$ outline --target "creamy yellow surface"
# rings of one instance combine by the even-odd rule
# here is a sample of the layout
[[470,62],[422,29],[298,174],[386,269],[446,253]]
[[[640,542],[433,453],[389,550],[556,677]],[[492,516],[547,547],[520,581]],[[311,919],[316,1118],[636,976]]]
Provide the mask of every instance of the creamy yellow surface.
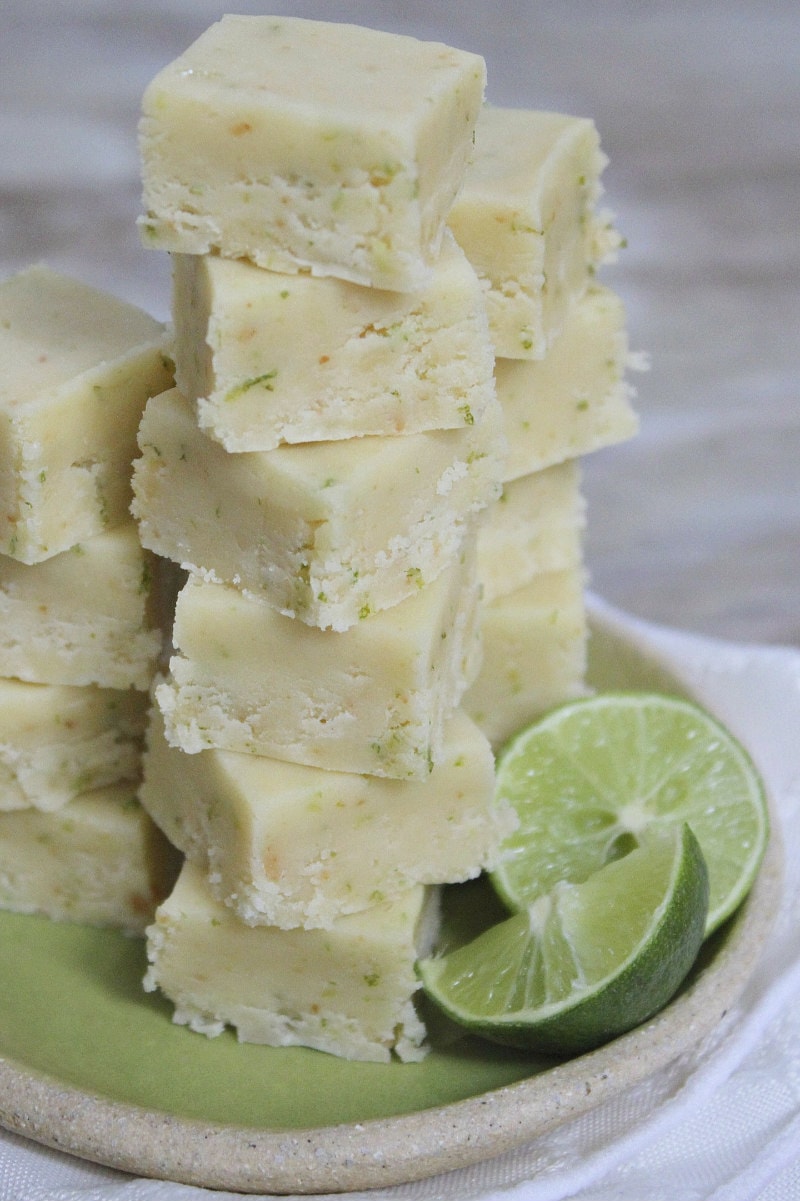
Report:
[[619,241],[607,216],[595,210],[601,192],[600,177],[607,160],[600,150],[598,134],[592,121],[551,112],[486,106],[482,110],[477,124],[475,155],[447,221],[484,283],[490,327],[498,356],[540,360],[563,328],[570,305],[584,294],[596,266],[613,253]]
[[145,245],[194,254],[217,250],[230,257],[249,257],[263,267],[290,272],[305,268],[377,287],[411,291],[424,284],[439,248],[445,218],[463,178],[485,85],[485,64],[479,56],[442,45],[350,25],[281,17],[226,15],[152,80],[143,97],[140,131],[145,213],[140,222]]
[[0,812],[33,806],[43,810],[56,810],[81,792],[120,781],[138,780],[146,713],[146,694],[129,690],[24,683],[14,679],[0,678]]
[[207,583],[192,575],[178,597],[174,630],[176,653],[170,660],[171,678],[157,687],[155,696],[164,714],[169,740],[191,754],[212,746],[282,759],[335,770],[411,779],[424,779],[441,756],[444,724],[478,670],[480,651],[478,636],[478,591],[473,552],[465,547],[465,557],[408,600],[376,614],[341,633],[319,630],[280,614],[267,603],[229,586]]
[[165,328],[138,308],[39,265],[0,282],[0,519],[3,531],[0,552],[27,564],[40,562],[127,519],[130,500],[130,464],[136,453],[136,431],[146,399],[170,386],[172,371]]
[[587,639],[583,567],[579,564],[561,571],[544,573],[513,593],[500,597],[483,607],[481,626],[484,649],[483,667],[475,682],[463,697],[463,706],[497,749],[513,734],[554,705],[583,694],[586,665]]
[[481,514],[478,532],[478,570],[484,602],[517,590],[542,572],[561,570],[576,565],[582,558],[586,506],[581,492],[579,462],[571,460],[518,478],[505,484],[501,496]]
[[282,1046],[303,1045],[354,1060],[388,1061],[393,1053],[403,1060],[419,1060],[424,1054],[425,1030],[412,1001],[419,986],[414,969],[415,959],[430,950],[437,923],[437,891],[418,886],[397,900],[342,918],[329,930],[283,930],[266,926],[247,926],[210,894],[200,869],[187,862],[171,895],[158,909],[156,921],[148,930],[149,970],[144,982],[148,990],[160,989],[174,1004],[174,1021],[212,1037],[233,1026],[240,1041]]
[[163,641],[154,601],[156,566],[150,553],[142,549],[134,522],[130,518],[112,530],[81,542],[39,564],[27,565],[0,554],[0,674],[36,683],[80,685],[97,684],[103,687],[149,689]]
[[505,446],[496,404],[482,421],[462,429],[433,431],[400,437],[362,438],[279,447],[271,451],[230,454],[198,429],[190,403],[175,389],[148,402],[139,434],[141,453],[133,472],[134,510],[143,544],[212,581],[235,584],[310,625],[346,630],[370,614],[408,599],[456,558],[470,518],[499,494]]
[[0,814],[0,907],[18,912],[42,914],[54,920],[113,927],[140,934],[153,919],[156,906],[169,891],[176,872],[176,856],[136,799],[134,785],[122,784],[83,793],[56,812],[41,812],[33,809]]
[[572,305],[563,331],[540,362],[497,358],[495,374],[498,398],[501,404],[509,447],[504,478],[508,481],[632,437],[639,427],[632,403],[634,392],[625,377],[629,357],[623,303],[610,289],[593,285],[584,297]]
[[183,393],[196,404],[199,424],[230,451],[269,450],[279,444],[463,427],[479,420],[492,399],[494,358],[481,287],[463,253],[448,234],[427,287],[409,294],[362,287],[342,280],[283,275],[214,255],[174,255],[173,278],[176,380]]
[[487,740],[465,714],[458,712],[446,723],[441,758],[425,781],[416,783],[308,767],[257,756],[211,749],[192,756],[168,745],[158,709],[152,711],[140,800],[169,839],[203,870],[212,893],[246,923],[284,927],[328,927],[341,916],[399,896],[418,884],[454,882],[471,878],[494,861],[500,837],[514,826],[510,812],[500,812],[493,804],[494,760]]

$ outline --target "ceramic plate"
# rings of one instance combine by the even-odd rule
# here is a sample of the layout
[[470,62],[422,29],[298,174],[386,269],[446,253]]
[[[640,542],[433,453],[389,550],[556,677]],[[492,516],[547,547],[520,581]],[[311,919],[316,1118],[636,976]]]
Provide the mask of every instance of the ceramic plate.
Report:
[[[0,1124],[40,1142],[135,1174],[246,1192],[330,1192],[396,1184],[469,1165],[528,1142],[684,1056],[710,1035],[751,976],[771,922],[781,882],[776,838],[748,902],[711,943],[683,993],[653,1021],[593,1053],[564,1063],[545,1062],[469,1038],[434,1032],[434,1049],[421,1064],[352,1064],[315,1051],[239,1045],[231,1033],[210,1041],[172,1024],[169,1004],[140,990],[145,958],[141,939],[8,913],[0,915]],[[689,694],[720,716],[759,758],[758,741],[748,737],[751,713],[778,712],[783,695],[754,648],[743,666],[741,648],[686,637],[635,622],[592,599],[591,679],[597,687],[651,687]]]

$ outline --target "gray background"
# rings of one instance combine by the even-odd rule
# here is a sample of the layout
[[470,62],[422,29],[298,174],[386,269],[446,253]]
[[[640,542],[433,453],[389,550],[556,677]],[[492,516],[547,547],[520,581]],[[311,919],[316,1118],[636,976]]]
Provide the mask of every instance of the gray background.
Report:
[[[587,555],[596,592],[641,617],[726,638],[800,644],[800,409],[800,237],[797,232],[800,167],[800,6],[793,3],[624,3],[433,0],[339,0],[270,6],[238,2],[229,9],[348,20],[444,41],[479,52],[487,58],[490,101],[588,115],[596,119],[607,155],[606,198],[630,244],[619,264],[604,275],[627,302],[632,346],[651,352],[653,370],[637,379],[642,430],[635,442],[589,456],[583,470],[590,515]],[[162,4],[119,0],[4,0],[0,12],[0,277],[40,259],[142,305],[161,318],[169,314],[167,257],[141,249],[135,228],[139,197],[136,127],[140,96],[149,79],[227,8],[209,0],[166,0]]]

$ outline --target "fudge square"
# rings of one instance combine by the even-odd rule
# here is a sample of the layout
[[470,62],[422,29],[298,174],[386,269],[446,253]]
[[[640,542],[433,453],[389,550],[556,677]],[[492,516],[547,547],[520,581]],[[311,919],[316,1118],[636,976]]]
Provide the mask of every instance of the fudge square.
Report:
[[370,437],[280,446],[271,451],[231,454],[198,429],[190,402],[175,389],[148,402],[138,438],[142,453],[133,470],[134,511],[143,545],[213,582],[234,584],[310,625],[342,632],[374,613],[408,599],[456,558],[473,516],[499,494],[505,447],[500,410],[495,401],[485,419],[460,429],[427,431],[402,437]]
[[158,585],[161,564],[140,545],[135,523],[130,518],[111,530],[81,542],[39,564],[27,565],[0,554],[0,674],[34,683],[73,685],[97,684],[107,688],[149,690],[161,650],[162,636],[159,621],[167,621],[158,611]]
[[64,685],[31,684],[13,679],[0,678],[0,812],[33,807],[46,811],[58,809],[82,792],[122,781],[137,781],[140,775],[148,696],[145,692]]
[[447,221],[485,285],[490,328],[498,357],[541,359],[562,328],[570,305],[584,293],[598,264],[613,258],[620,241],[611,224],[610,215],[595,211],[601,191],[600,177],[607,160],[601,152],[596,128],[590,120],[549,112],[484,106],[477,123],[475,155]]
[[281,1046],[305,1046],[353,1060],[388,1062],[393,1054],[407,1062],[423,1058],[426,1029],[415,1009],[414,996],[420,986],[413,967],[417,958],[431,951],[439,923],[439,889],[419,885],[400,898],[342,918],[329,930],[282,929],[266,926],[247,926],[211,894],[200,869],[187,861],[171,895],[160,906],[147,934],[149,968],[143,981],[146,992],[158,989],[174,1003],[173,1020],[211,1038],[220,1034],[227,1025],[235,1028],[239,1041]]
[[55,813],[30,809],[0,814],[0,908],[23,913],[39,913],[53,920],[119,928],[129,933],[141,935],[154,918],[157,905],[168,895],[178,872],[180,858],[137,801],[133,784],[119,784],[83,792]]
[[411,291],[425,285],[439,250],[446,218],[463,179],[486,81],[482,57],[435,43],[350,25],[281,17],[227,15],[152,80],[143,98],[140,128],[144,213],[140,223],[145,245],[197,255],[216,250],[230,257],[248,257],[260,266],[288,273],[306,269],[382,288]]
[[515,733],[553,706],[586,694],[587,639],[588,635],[584,593],[584,569],[581,563],[560,571],[546,572],[536,576],[526,585],[483,606],[481,628],[485,651],[482,670],[463,698],[463,706],[496,749]]
[[155,698],[164,715],[169,742],[192,754],[212,746],[342,771],[423,780],[441,756],[445,722],[478,670],[480,659],[478,589],[473,536],[462,557],[412,597],[341,632],[319,630],[283,615],[264,601],[230,586],[205,582],[192,574],[177,599],[173,637],[177,653],[170,660],[171,679],[156,686]]
[[632,404],[635,391],[625,374],[632,361],[628,349],[623,302],[612,290],[594,284],[571,308],[563,331],[542,360],[532,361],[497,358],[495,372],[497,394],[502,410],[508,445],[503,481],[509,481],[628,439],[638,431],[638,420]]
[[582,557],[586,507],[580,486],[580,470],[578,460],[569,460],[505,483],[501,497],[480,514],[478,530],[478,572],[484,602],[489,602],[527,584],[539,573],[561,570],[579,563]]
[[131,463],[136,454],[136,433],[146,399],[170,386],[172,370],[165,327],[137,308],[40,265],[0,282],[0,552],[27,564],[37,563],[128,518]]
[[470,879],[495,862],[500,839],[515,827],[512,813],[494,804],[494,761],[488,741],[461,710],[446,722],[442,759],[424,782],[418,783],[318,769],[263,757],[213,749],[191,756],[167,744],[160,712],[152,709],[139,799],[169,840],[201,868],[213,895],[249,925],[330,927],[337,918],[386,900],[395,900],[415,885],[454,882]]
[[231,451],[268,451],[279,444],[462,427],[479,420],[492,399],[494,358],[481,286],[463,252],[448,233],[428,287],[414,293],[398,293],[300,274],[290,277],[215,255],[173,255],[173,319],[175,335],[176,384],[195,403],[200,427]]

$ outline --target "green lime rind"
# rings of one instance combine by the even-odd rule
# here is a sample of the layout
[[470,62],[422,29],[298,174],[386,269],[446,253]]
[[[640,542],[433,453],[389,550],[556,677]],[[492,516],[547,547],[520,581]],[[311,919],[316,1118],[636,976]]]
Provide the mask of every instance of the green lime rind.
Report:
[[519,815],[519,828],[504,841],[498,865],[489,878],[509,909],[525,908],[561,880],[579,883],[637,844],[645,829],[690,823],[708,863],[711,891],[706,932],[707,936],[737,909],[753,884],[768,842],[769,822],[765,791],[758,772],[744,748],[717,720],[689,700],[673,696],[645,693],[606,693],[562,705],[514,737],[498,756],[496,799],[509,802]]
[[611,863],[581,884],[560,884],[530,907],[489,928],[479,937],[444,956],[422,959],[417,968],[426,995],[452,1020],[491,1041],[560,1056],[585,1053],[640,1024],[662,1009],[675,995],[691,969],[704,940],[709,891],[708,873],[701,847],[688,825],[678,829],[650,832],[635,851]]

